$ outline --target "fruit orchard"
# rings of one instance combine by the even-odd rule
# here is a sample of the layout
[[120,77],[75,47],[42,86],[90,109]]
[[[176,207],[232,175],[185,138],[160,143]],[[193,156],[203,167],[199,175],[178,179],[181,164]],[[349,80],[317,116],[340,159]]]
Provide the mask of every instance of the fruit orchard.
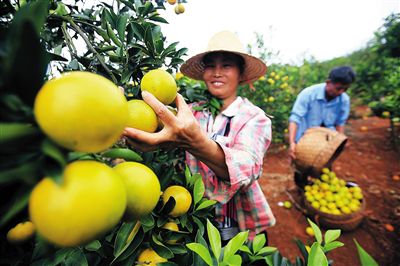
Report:
[[[0,240],[1,263],[8,265],[57,265],[61,264],[84,265],[142,265],[151,263],[161,265],[251,265],[261,260],[273,266],[287,260],[273,247],[266,246],[265,236],[259,235],[250,243],[245,232],[239,233],[223,248],[219,233],[213,222],[213,210],[215,202],[204,197],[204,185],[199,174],[190,172],[184,162],[184,155],[180,149],[157,150],[153,152],[139,152],[132,149],[120,136],[126,124],[152,132],[163,126],[142,100],[140,92],[145,90],[153,93],[174,112],[174,100],[177,90],[190,102],[205,100],[199,108],[206,108],[216,115],[222,103],[207,92],[204,84],[179,76],[178,70],[187,51],[177,40],[170,40],[162,32],[162,24],[168,22],[158,13],[168,5],[174,5],[175,14],[184,15],[186,1],[159,1],[121,0],[108,4],[95,1],[91,7],[78,0],[69,2],[52,0],[35,1],[7,0],[0,3],[0,118],[1,134],[0,191],[1,195]],[[241,88],[241,93],[274,117],[273,130],[275,143],[284,144],[288,116],[296,94],[307,85],[323,80],[331,66],[353,62],[364,62],[354,66],[360,77],[350,93],[359,96],[354,104],[370,103],[371,108],[376,114],[391,119],[393,147],[398,144],[400,116],[400,71],[398,34],[400,27],[399,15],[394,15],[388,18],[371,45],[347,57],[321,63],[305,61],[302,66],[271,65],[266,75],[251,85]],[[315,241],[308,249],[302,241],[297,242],[301,256],[296,259],[296,265],[328,265],[328,252],[343,245],[339,240],[340,230],[332,229],[323,234],[317,225],[309,219],[310,230],[315,234]],[[262,37],[257,36],[258,48],[266,61],[270,55],[263,46]],[[361,261],[376,263],[357,243]],[[353,204],[349,209],[355,211],[360,207]],[[168,89],[158,91],[160,84]],[[143,123],[143,116],[152,123]]]

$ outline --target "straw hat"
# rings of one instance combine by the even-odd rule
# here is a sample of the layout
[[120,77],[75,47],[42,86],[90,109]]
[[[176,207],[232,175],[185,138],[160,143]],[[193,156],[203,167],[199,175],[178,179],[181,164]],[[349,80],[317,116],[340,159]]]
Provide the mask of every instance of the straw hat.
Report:
[[183,74],[191,78],[198,80],[203,80],[204,65],[202,61],[205,55],[211,52],[230,52],[238,55],[243,58],[245,63],[241,82],[239,84],[250,83],[256,80],[265,74],[267,67],[264,62],[257,58],[245,52],[243,45],[235,34],[229,31],[223,31],[214,35],[210,40],[207,47],[206,51],[196,55],[187,60],[181,67],[180,69]]

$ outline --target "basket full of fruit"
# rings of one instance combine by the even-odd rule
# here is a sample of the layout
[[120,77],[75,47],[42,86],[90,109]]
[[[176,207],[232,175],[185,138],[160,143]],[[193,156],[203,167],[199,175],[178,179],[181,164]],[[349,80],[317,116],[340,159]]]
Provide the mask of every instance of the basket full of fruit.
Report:
[[349,182],[337,177],[335,172],[331,171],[327,168],[323,168],[320,177],[311,179],[311,183],[305,187],[304,196],[304,204],[308,214],[318,223],[322,226],[333,229],[341,229],[345,231],[351,231],[358,227],[364,217],[364,213],[366,206],[366,202],[361,189],[356,183]]

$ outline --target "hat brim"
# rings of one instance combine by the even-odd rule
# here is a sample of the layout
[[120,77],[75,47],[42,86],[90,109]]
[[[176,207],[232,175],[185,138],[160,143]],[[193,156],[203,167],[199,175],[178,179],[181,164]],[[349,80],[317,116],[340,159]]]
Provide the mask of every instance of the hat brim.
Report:
[[213,51],[209,51],[198,54],[190,58],[181,66],[180,70],[184,75],[196,80],[203,80],[204,66],[202,60],[205,55],[214,52],[227,52],[235,54],[241,56],[244,60],[245,63],[240,84],[244,84],[251,83],[258,79],[262,76],[264,76],[267,70],[267,66],[263,61],[256,57],[243,53],[231,51],[221,50],[215,50]]

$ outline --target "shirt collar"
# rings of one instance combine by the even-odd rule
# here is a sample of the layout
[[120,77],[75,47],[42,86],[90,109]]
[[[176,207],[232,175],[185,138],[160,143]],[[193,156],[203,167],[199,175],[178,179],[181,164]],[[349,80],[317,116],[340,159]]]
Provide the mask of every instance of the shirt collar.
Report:
[[317,99],[322,100],[326,100],[325,95],[326,83],[324,83],[324,85],[320,87],[320,91],[319,89],[317,96]]
[[242,98],[238,96],[221,114],[227,117],[232,117],[236,115],[239,111],[239,108],[242,102],[243,102],[243,98]]

